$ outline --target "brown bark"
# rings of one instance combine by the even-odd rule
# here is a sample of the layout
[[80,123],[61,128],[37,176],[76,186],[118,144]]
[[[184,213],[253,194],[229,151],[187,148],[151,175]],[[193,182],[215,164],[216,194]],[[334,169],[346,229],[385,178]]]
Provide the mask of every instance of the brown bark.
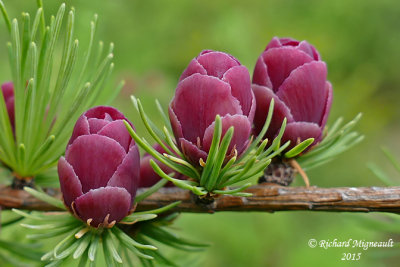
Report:
[[[183,202],[172,211],[183,212],[194,212],[198,213],[222,211],[261,211],[268,212],[298,210],[344,212],[385,212],[400,213],[400,187],[360,187],[356,188],[350,187],[333,188],[305,187],[288,187],[273,185],[258,185],[248,189],[245,191],[254,194],[250,197],[236,197],[224,195],[219,197],[210,205],[197,204],[196,198],[190,192],[177,188],[163,188],[143,201],[137,206],[137,210],[148,210],[161,207],[176,201]],[[25,192],[20,190],[15,190],[4,186],[0,188],[0,205],[4,208],[15,208],[31,210],[57,210],[57,209],[41,201],[36,199]],[[55,196],[60,198],[60,193],[56,191]]]

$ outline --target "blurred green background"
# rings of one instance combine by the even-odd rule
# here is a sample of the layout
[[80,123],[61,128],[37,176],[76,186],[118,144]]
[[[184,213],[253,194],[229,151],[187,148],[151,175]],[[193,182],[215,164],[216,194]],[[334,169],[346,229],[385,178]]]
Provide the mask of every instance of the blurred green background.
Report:
[[[399,127],[400,71],[400,2],[393,0],[340,0],[330,1],[308,0],[270,0],[250,1],[228,0],[221,1],[149,0],[145,1],[123,0],[104,1],[86,0],[72,0],[65,3],[76,8],[77,34],[84,40],[88,40],[89,22],[95,12],[99,15],[99,37],[107,43],[113,41],[115,45],[115,69],[112,87],[124,78],[126,84],[114,105],[125,113],[135,125],[140,134],[147,135],[129,100],[131,94],[141,98],[150,115],[154,110],[154,98],[158,98],[166,108],[173,95],[178,78],[191,59],[204,49],[220,50],[232,54],[252,71],[257,58],[273,36],[288,37],[309,41],[319,50],[323,59],[328,65],[328,76],[334,87],[334,100],[329,123],[342,116],[348,121],[361,111],[365,115],[357,129],[367,136],[362,143],[330,163],[308,173],[312,184],[323,187],[382,185],[366,167],[366,162],[374,162],[392,174],[390,166],[381,155],[380,146],[387,146],[400,157]],[[178,259],[180,266],[313,266],[323,264],[327,266],[351,265],[366,266],[393,266],[393,260],[383,256],[388,249],[332,249],[308,248],[308,239],[365,239],[371,241],[383,241],[390,237],[381,230],[363,227],[360,219],[368,215],[312,212],[281,212],[276,214],[256,213],[183,214],[175,225],[182,235],[214,244],[206,252],[191,254],[184,252],[171,251],[168,256]],[[24,1],[4,0],[11,17],[19,16],[23,10],[35,14],[35,1]],[[10,80],[6,46],[2,45],[0,49],[0,81]],[[345,252],[354,253],[363,252],[359,262],[344,262],[340,260]],[[62,1],[44,0],[47,16],[54,13]],[[3,20],[0,24],[0,45],[9,40]],[[296,181],[296,185],[302,185],[301,181]]]

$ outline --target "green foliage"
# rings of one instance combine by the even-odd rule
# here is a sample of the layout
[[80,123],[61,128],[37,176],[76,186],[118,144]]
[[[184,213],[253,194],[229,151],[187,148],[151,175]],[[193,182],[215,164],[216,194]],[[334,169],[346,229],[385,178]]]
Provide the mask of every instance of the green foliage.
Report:
[[[389,175],[379,167],[375,164],[371,162],[367,164],[367,166],[374,175],[382,182],[387,186],[395,186],[399,185],[399,177],[391,178],[389,178]],[[386,158],[395,170],[398,176],[399,174],[400,176],[400,160],[396,158],[390,150],[385,147],[382,147],[381,149]]]
[[0,94],[0,131],[4,134],[0,135],[0,159],[20,177],[34,176],[55,165],[58,159],[63,152],[75,121],[82,112],[97,103],[108,103],[119,90],[104,87],[114,67],[113,61],[113,43],[106,52],[101,41],[96,48],[95,41],[95,35],[97,23],[97,14],[90,24],[90,39],[88,47],[79,50],[79,41],[75,36],[75,9],[66,12],[65,4],[61,5],[56,15],[51,17],[47,25],[45,20],[43,8],[39,7],[32,22],[29,13],[22,13],[22,20],[10,19],[1,1],[0,6],[11,36],[11,41],[7,44],[15,93],[15,138],[10,124],[3,96]]
[[290,150],[284,154],[284,157],[287,158],[293,158],[299,155],[308,147],[314,142],[314,138],[309,138],[300,143]]
[[323,139],[319,144],[312,148],[312,150],[299,157],[297,161],[305,170],[309,170],[316,167],[326,163],[332,160],[340,154],[348,150],[363,140],[364,136],[352,130],[356,126],[362,115],[360,112],[354,119],[343,126],[341,126],[343,119],[341,118],[337,119],[335,123],[330,128],[328,127],[328,131],[326,135]]
[[26,191],[38,199],[39,199],[57,208],[62,210],[66,210],[66,208],[63,202],[60,200],[56,198],[52,197],[47,194],[43,192],[41,192],[29,187],[24,187],[25,192]]
[[[193,253],[194,252],[202,251],[210,245],[208,244],[200,243],[189,240],[180,236],[176,234],[172,231],[170,226],[179,214],[174,213],[169,215],[160,217],[156,220],[151,221],[147,223],[140,225],[140,230],[136,237],[137,240],[143,243],[151,244],[154,242],[173,248]],[[141,257],[140,260],[143,266],[159,266],[154,263],[156,263],[168,266],[177,266],[175,263],[175,259],[168,259],[162,252],[158,250],[156,251],[150,251],[149,255],[156,260],[152,262],[149,258],[145,257]]]
[[[38,253],[38,245],[21,244],[10,241],[0,240],[0,247],[2,250],[11,252],[13,256],[18,256],[24,259],[32,260],[35,261],[39,261],[41,255],[39,251]],[[0,251],[0,258],[1,258],[6,262],[8,262],[16,266],[22,266],[17,260],[9,257],[10,256],[3,255],[2,251]]]

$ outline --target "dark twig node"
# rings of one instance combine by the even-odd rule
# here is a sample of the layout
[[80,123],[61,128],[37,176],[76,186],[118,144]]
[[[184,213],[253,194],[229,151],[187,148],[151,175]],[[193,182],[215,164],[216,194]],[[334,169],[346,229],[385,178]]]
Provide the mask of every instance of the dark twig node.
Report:
[[276,184],[284,186],[288,186],[293,182],[296,172],[294,168],[288,163],[280,160],[278,160],[271,162],[271,163],[264,171],[264,175],[259,178],[258,182],[259,184],[268,183]]
[[191,193],[191,197],[193,202],[197,205],[212,213],[214,212],[215,196],[211,195],[213,194],[207,193],[206,195],[200,196]]
[[12,189],[17,189],[21,190],[25,187],[29,187],[34,188],[34,181],[33,177],[29,177],[21,178],[14,176],[11,186]]

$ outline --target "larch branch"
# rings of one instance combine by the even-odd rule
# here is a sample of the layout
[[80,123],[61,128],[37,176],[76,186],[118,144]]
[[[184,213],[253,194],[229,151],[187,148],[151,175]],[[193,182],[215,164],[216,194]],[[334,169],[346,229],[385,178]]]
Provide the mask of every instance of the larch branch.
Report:
[[[250,197],[237,197],[225,195],[219,197],[210,205],[199,204],[195,196],[191,192],[176,188],[163,188],[138,204],[137,210],[146,210],[155,209],[166,205],[176,201],[181,201],[181,204],[174,208],[172,211],[182,212],[209,213],[220,211],[261,211],[268,212],[297,210],[314,211],[349,212],[385,212],[400,213],[400,186],[396,187],[344,187],[330,188],[308,187],[288,187],[273,185],[258,185],[248,189],[245,191],[254,194]],[[35,198],[24,191],[12,189],[10,187],[0,186],[0,205],[4,208],[15,208],[29,210],[57,210],[57,209]],[[60,191],[54,191],[54,196],[61,199]]]

